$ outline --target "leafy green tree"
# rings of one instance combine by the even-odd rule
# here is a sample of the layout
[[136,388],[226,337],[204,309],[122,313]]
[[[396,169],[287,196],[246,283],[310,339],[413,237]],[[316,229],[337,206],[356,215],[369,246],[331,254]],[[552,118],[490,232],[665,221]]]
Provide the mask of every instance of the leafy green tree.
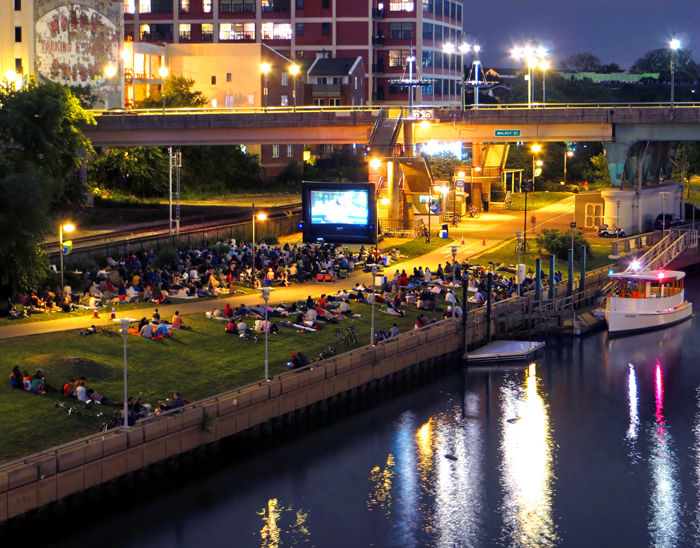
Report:
[[611,64],[602,65],[599,70],[599,72],[605,74],[609,74],[621,72],[625,72],[624,71],[617,63],[609,63]]
[[696,82],[700,71],[700,66],[692,59],[692,50],[682,48],[674,51],[669,48],[660,48],[648,52],[637,60],[630,68],[630,72],[634,74],[653,73],[660,73],[660,81],[670,81],[670,66],[671,58],[673,55],[676,82],[681,83],[692,83]]
[[593,165],[592,177],[594,181],[595,188],[600,189],[609,188],[612,186],[608,162],[606,155],[603,152],[591,158],[590,160]]
[[91,109],[95,107],[99,99],[98,95],[93,92],[93,88],[88,84],[84,85],[76,85],[68,86],[72,93],[79,101],[81,106],[85,109]]
[[464,163],[456,157],[456,155],[450,152],[443,152],[428,156],[428,162],[433,176],[435,180],[447,181],[451,181],[454,176],[454,172],[455,168]]
[[584,53],[574,54],[569,56],[562,61],[560,65],[560,71],[565,72],[595,72],[599,71],[602,65],[601,60],[596,56],[591,53],[586,52]]
[[[558,261],[568,261],[568,254],[571,247],[571,233],[568,231],[561,231],[558,229],[549,229],[545,228],[540,231],[536,238],[536,243],[540,251],[545,250],[550,254],[554,255]],[[581,229],[574,231],[574,260],[580,260],[581,256],[581,247],[585,245],[587,258],[591,257],[590,244],[585,238]]]
[[297,161],[293,161],[288,163],[284,170],[277,175],[276,179],[276,183],[287,184],[292,186],[300,184],[303,178],[303,172]]
[[[153,96],[145,99],[142,103],[142,108],[162,108],[164,103],[166,108],[203,107],[208,105],[208,98],[200,91],[193,91],[192,88],[195,84],[195,80],[181,76],[170,75],[165,82],[164,93],[160,92]],[[163,94],[165,97],[165,104],[163,101]]]
[[257,154],[249,154],[237,145],[228,145],[224,146],[182,147],[182,181],[185,188],[220,189],[224,191],[239,191],[243,189],[260,189],[263,185],[264,169]]
[[158,147],[126,147],[120,148],[108,149],[105,154],[95,159],[88,164],[88,182],[93,187],[114,190],[118,189],[142,197],[154,197],[167,195],[168,186],[168,156]]

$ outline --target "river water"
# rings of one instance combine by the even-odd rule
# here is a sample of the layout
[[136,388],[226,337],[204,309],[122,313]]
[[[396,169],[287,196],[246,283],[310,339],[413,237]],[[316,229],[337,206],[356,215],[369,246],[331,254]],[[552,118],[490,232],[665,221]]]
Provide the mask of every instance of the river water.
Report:
[[[697,314],[689,321],[666,330],[609,340],[605,331],[577,341],[551,342],[535,364],[508,368],[466,369],[248,457],[225,456],[234,461],[191,478],[184,472],[161,494],[146,490],[147,496],[123,500],[126,511],[117,510],[88,523],[76,516],[59,546],[93,544],[105,548],[232,546],[238,548],[283,546],[348,548],[371,547],[588,547],[627,546],[681,547],[700,545],[700,325]],[[700,270],[694,270],[685,294],[700,307]]]

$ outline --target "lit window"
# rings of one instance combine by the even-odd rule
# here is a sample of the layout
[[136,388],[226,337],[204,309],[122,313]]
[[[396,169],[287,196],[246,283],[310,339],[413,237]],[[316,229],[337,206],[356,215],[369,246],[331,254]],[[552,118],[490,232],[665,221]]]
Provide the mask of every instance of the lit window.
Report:
[[188,41],[191,40],[191,24],[179,24],[179,39]]
[[291,23],[262,23],[262,39],[287,40],[291,39],[292,35]]
[[289,73],[283,72],[281,74],[281,85],[284,86],[288,86],[288,74]]
[[355,77],[354,80],[354,87],[356,91],[358,88],[358,77]]
[[124,13],[130,14],[134,14],[136,10],[135,1],[136,0],[127,0],[123,2],[124,8]]
[[150,25],[146,24],[141,24],[140,27],[140,38],[141,40],[150,39]]
[[214,25],[212,24],[206,23],[201,25],[201,39],[204,41],[210,41],[213,39]]
[[391,0],[389,6],[390,11],[414,11],[415,7],[415,3],[414,0]]
[[180,13],[190,13],[190,0],[180,0],[179,5],[180,3],[179,9]]
[[408,57],[410,52],[407,50],[389,50],[389,67],[402,67],[406,66]]
[[219,40],[255,40],[255,23],[224,23],[220,25]]
[[280,152],[280,146],[278,145],[272,145],[272,157],[275,158],[279,158]]
[[140,0],[139,7],[139,13],[143,14],[146,13],[151,13],[151,1],[149,0]]
[[292,158],[294,156],[293,145],[289,144],[287,146],[287,156],[288,158]]
[[281,95],[281,106],[284,107],[288,106],[288,95]]
[[[211,13],[212,11],[212,0],[202,0],[202,12],[205,13]],[[212,36],[213,34],[213,25],[212,27]]]

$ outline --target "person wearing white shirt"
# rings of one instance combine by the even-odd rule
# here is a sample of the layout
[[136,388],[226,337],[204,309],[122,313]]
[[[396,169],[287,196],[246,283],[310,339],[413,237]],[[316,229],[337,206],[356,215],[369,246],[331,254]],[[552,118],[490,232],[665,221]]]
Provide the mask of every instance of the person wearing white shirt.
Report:
[[430,282],[432,279],[432,274],[429,268],[427,266],[424,271],[424,279],[426,282]]
[[463,311],[461,307],[459,305],[455,304],[453,308],[453,317],[462,317],[463,315]]
[[318,316],[318,315],[314,308],[310,308],[305,315],[307,320],[312,321],[316,321]]
[[448,291],[448,292],[445,297],[445,301],[450,303],[454,303],[456,302],[456,298],[454,294],[453,293]]

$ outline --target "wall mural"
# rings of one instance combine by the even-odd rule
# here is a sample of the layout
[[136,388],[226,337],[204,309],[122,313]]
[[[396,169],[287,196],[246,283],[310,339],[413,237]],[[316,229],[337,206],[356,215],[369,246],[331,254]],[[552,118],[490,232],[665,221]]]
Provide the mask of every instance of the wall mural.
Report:
[[[42,2],[38,0],[35,7],[36,35],[35,73],[39,79],[48,80],[67,85],[90,85],[98,95],[102,104],[95,105],[98,109],[119,106],[121,91],[119,70],[119,55],[123,32],[122,4],[109,2],[82,4],[62,4],[58,2]],[[105,68],[109,66],[117,68],[117,75],[111,79],[105,77]]]

